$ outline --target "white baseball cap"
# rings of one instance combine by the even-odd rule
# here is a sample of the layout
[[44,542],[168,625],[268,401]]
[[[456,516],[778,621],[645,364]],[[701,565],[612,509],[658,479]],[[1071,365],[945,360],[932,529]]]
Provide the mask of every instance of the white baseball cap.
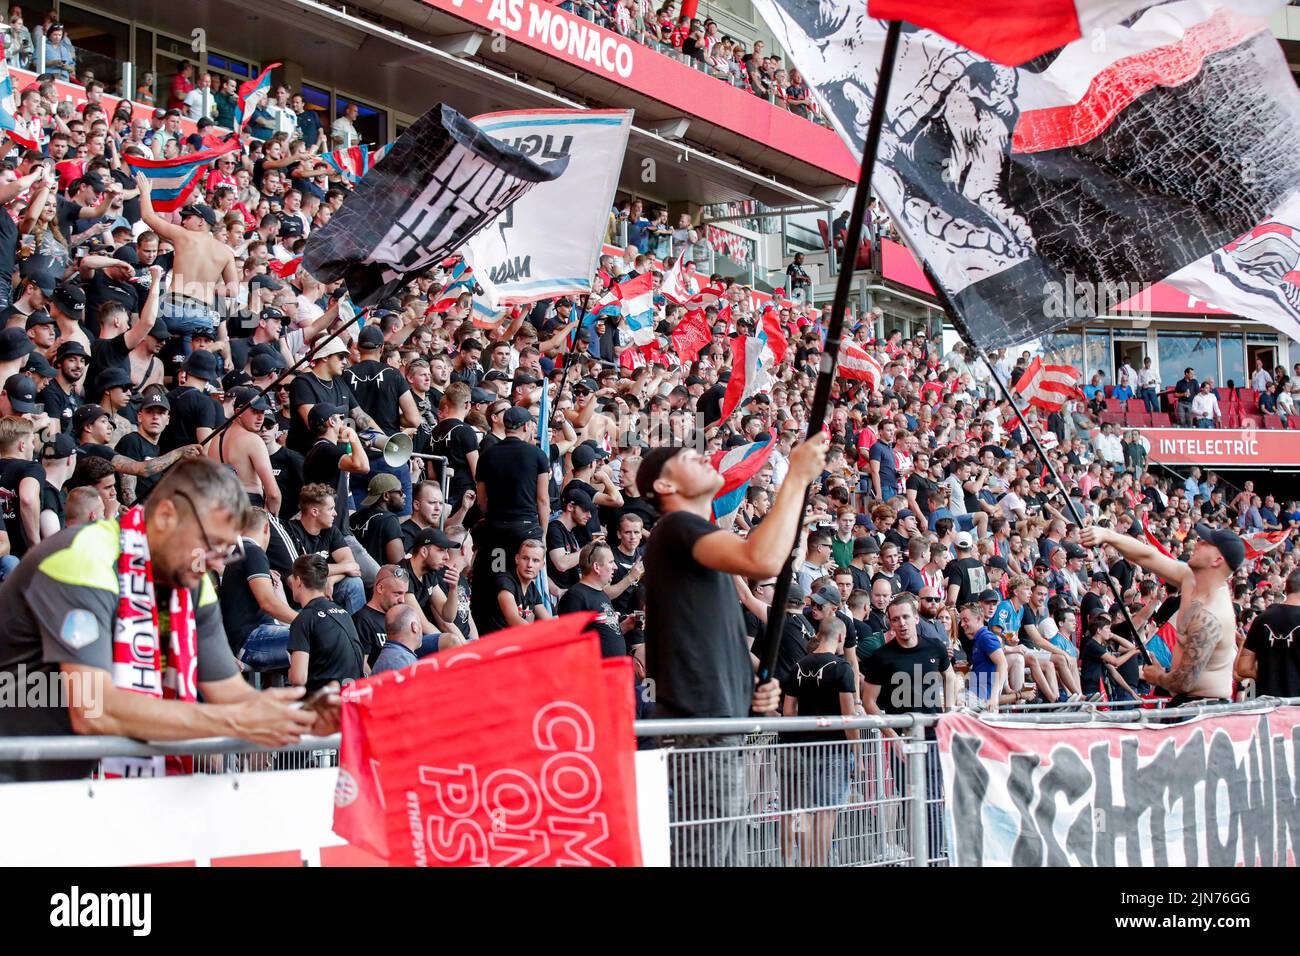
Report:
[[973,546],[973,539],[970,533],[964,531],[958,533],[955,540],[956,547],[960,550],[970,550]]

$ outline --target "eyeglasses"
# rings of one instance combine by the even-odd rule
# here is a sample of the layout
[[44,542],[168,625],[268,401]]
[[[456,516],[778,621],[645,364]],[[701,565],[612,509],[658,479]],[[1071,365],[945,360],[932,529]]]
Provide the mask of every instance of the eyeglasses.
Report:
[[941,599],[937,597],[923,597],[919,599],[923,603],[939,603]]
[[242,537],[233,544],[220,548],[214,547],[208,537],[204,526],[203,519],[194,503],[187,493],[175,489],[174,495],[185,500],[195,517],[205,548],[203,556],[206,563],[226,562],[237,555],[243,557]]

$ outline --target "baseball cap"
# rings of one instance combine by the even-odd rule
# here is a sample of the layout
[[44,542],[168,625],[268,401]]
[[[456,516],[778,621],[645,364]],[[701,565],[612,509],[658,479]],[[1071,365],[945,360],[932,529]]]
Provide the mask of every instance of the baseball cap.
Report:
[[262,412],[268,412],[272,409],[265,395],[257,389],[243,386],[233,388],[230,392],[230,397],[235,401],[234,409],[252,410]]
[[592,392],[597,391],[598,385],[595,380],[589,377],[581,379],[574,387],[575,391],[580,388]]
[[524,371],[518,371],[513,380],[514,385],[533,385],[540,384],[545,380],[531,375]]
[[51,460],[65,459],[76,451],[76,443],[71,436],[66,433],[61,432],[52,439],[43,443],[41,451],[41,458]]
[[35,351],[35,346],[24,330],[16,327],[10,327],[0,330],[0,361],[12,361],[23,357]]
[[1232,571],[1236,571],[1244,561],[1246,557],[1244,542],[1237,534],[1226,528],[1213,528],[1199,521],[1195,526],[1196,533],[1200,539],[1209,543],[1219,550]]
[[387,473],[379,473],[372,478],[367,487],[367,495],[362,502],[363,507],[373,506],[385,494],[402,488],[400,480],[394,475]]
[[78,340],[70,340],[64,342],[59,345],[56,351],[55,364],[61,363],[65,358],[78,356],[89,359],[89,356],[84,346]]
[[110,389],[120,387],[130,389],[133,385],[129,371],[119,366],[115,366],[106,369],[98,374],[95,379],[93,385],[94,391],[100,394]]
[[489,382],[502,381],[510,382],[511,378],[509,374],[503,371],[496,369],[492,369],[486,373],[482,380],[485,383]]
[[28,273],[23,275],[23,279],[30,282],[45,295],[49,296],[53,294],[56,288],[56,282],[55,278],[51,273],[44,269],[33,269]]
[[29,314],[25,322],[25,330],[30,330],[40,325],[50,325],[55,324],[55,321],[48,311],[42,309],[38,309]]
[[5,385],[5,393],[14,411],[21,414],[31,414],[39,411],[36,402],[37,393],[35,383],[31,378],[21,374],[14,374],[7,379]]
[[595,510],[595,506],[593,501],[589,494],[580,488],[571,488],[565,492],[562,498],[562,504],[574,504],[586,511],[591,512]]
[[166,393],[158,389],[154,389],[147,392],[142,398],[139,409],[144,410],[150,408],[161,408],[170,412],[170,403]]
[[789,587],[787,598],[787,607],[801,607],[807,598],[806,591],[796,582],[792,581]]
[[148,334],[161,343],[166,341],[171,337],[171,333],[166,323],[162,317],[158,315],[155,319],[150,329]]
[[818,605],[839,607],[840,602],[840,595],[838,591],[835,587],[829,585],[825,585],[812,594],[812,601]]
[[1000,602],[1002,599],[1001,595],[995,590],[990,588],[981,592],[978,598],[980,603],[996,602]]
[[206,205],[202,204],[191,203],[182,208],[180,215],[182,222],[187,218],[197,216],[203,219],[210,226],[215,226],[217,221],[216,213],[212,208]]
[[348,346],[342,338],[336,335],[332,337],[321,346],[314,354],[312,360],[313,362],[320,361],[335,354],[347,354],[349,350]]
[[76,318],[80,319],[84,313],[85,307],[85,293],[80,287],[64,283],[56,287],[51,297],[61,310]]
[[1068,559],[1081,559],[1086,557],[1087,553],[1082,547],[1072,542],[1066,542],[1063,546]]
[[[643,498],[652,505],[657,504],[657,493],[654,489],[654,484],[668,462],[683,450],[680,446],[664,446],[649,450],[642,458],[641,464],[637,469],[635,480],[638,491]],[[584,448],[591,447],[583,445],[573,451],[574,457]],[[575,459],[574,466],[578,467]]]
[[955,541],[956,548],[959,550],[970,550],[973,546],[973,539],[969,532],[962,531],[957,534]]
[[236,370],[225,373],[221,380],[222,390],[228,393],[237,388],[248,385],[252,380],[250,375],[243,371]]
[[[582,444],[573,449],[571,456],[572,465],[574,469],[579,469],[584,468],[593,463],[598,457],[595,449],[588,445]],[[643,490],[642,495],[646,494]],[[644,458],[643,463],[642,467],[644,467]],[[638,479],[638,487],[640,483]]]
[[365,349],[377,349],[382,347],[384,343],[384,335],[382,330],[377,326],[373,325],[369,325],[362,329],[358,337],[358,347]]
[[287,317],[286,313],[282,310],[273,306],[269,306],[262,309],[259,315],[260,321],[270,321],[274,320],[285,321]]
[[471,389],[471,404],[488,404],[499,399],[497,395],[490,391],[477,387]]
[[897,513],[897,519],[901,520],[905,518],[915,518],[915,514],[909,509],[904,509]]
[[249,364],[251,374],[254,378],[266,376],[284,368],[286,363],[278,356],[265,352],[259,352],[252,357]]
[[336,406],[329,403],[319,403],[312,406],[308,413],[307,420],[308,427],[313,433],[323,429],[330,418],[336,415],[341,415],[346,412],[346,408],[342,406]]
[[38,351],[30,354],[24,372],[30,376],[39,376],[43,378],[52,378],[56,375],[56,371],[43,354]]
[[532,420],[532,414],[528,409],[518,406],[513,406],[505,411],[503,418],[504,423],[507,428],[517,428],[525,425]]
[[994,556],[987,561],[988,567],[995,568],[1005,571],[1008,569],[1008,564],[1007,559],[1001,556]]
[[79,437],[81,431],[101,418],[110,416],[108,412],[101,406],[96,404],[89,404],[78,407],[74,412],[72,418],[72,431],[74,435]]
[[186,359],[182,367],[186,374],[211,382],[216,380],[218,373],[218,368],[216,357],[213,353],[196,348]]
[[[453,550],[459,547],[457,543],[438,528],[431,527],[420,530],[415,536],[411,546],[412,551],[430,545],[442,549]],[[384,474],[375,476],[377,478],[394,476]]]

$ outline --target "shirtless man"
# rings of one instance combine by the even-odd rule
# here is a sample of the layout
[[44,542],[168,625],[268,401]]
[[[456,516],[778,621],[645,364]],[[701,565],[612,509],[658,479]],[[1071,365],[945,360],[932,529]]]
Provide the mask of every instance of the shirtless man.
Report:
[[585,377],[574,383],[566,372],[565,386],[571,384],[574,404],[572,409],[566,409],[563,413],[575,430],[578,443],[594,439],[600,447],[609,450],[618,432],[618,425],[613,417],[597,411],[596,384],[594,380]]
[[206,455],[229,466],[235,471],[254,506],[266,508],[271,514],[278,514],[281,502],[281,494],[272,469],[266,445],[261,434],[264,416],[271,408],[265,396],[250,388],[236,388],[231,391],[230,398],[234,408],[246,407],[227,429],[206,445]]
[[1194,701],[1229,702],[1232,695],[1233,666],[1236,649],[1236,626],[1228,581],[1245,560],[1245,549],[1241,538],[1230,530],[1196,524],[1198,541],[1190,561],[1185,563],[1166,557],[1148,544],[1111,530],[1092,527],[1083,529],[1080,539],[1086,548],[1110,544],[1127,559],[1162,577],[1170,587],[1178,587],[1182,602],[1175,621],[1177,640],[1169,672],[1155,662],[1142,667],[1142,679],[1173,692],[1172,706]]
[[220,312],[225,313],[227,302],[233,301],[238,286],[239,274],[232,249],[212,236],[210,229],[216,217],[209,209],[191,204],[180,210],[181,226],[162,220],[155,212],[151,200],[151,182],[143,173],[137,173],[142,218],[151,231],[171,243],[174,251],[174,266],[168,293],[164,299],[160,313],[172,333],[182,336],[188,354],[190,337],[201,328],[213,335],[219,322],[218,300],[220,295]]
[[[157,316],[151,324],[147,332],[128,353],[131,378],[136,385],[136,391],[141,392],[149,385],[162,385],[164,366],[159,354],[171,335],[164,320]],[[156,297],[151,293],[148,301],[156,301]]]

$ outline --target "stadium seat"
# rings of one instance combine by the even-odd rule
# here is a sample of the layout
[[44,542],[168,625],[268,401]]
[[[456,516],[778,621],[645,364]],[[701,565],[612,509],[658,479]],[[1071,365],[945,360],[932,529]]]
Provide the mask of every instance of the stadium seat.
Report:
[[1113,394],[1114,386],[1112,385],[1105,385],[1104,388],[1104,394],[1106,399],[1110,400]]
[[1238,427],[1249,429],[1253,428],[1257,429],[1261,427],[1261,422],[1258,413],[1252,414],[1243,414],[1240,423]]
[[1271,430],[1282,430],[1284,427],[1281,416],[1274,414],[1266,414],[1263,416],[1264,422],[1264,428]]
[[1151,415],[1151,427],[1170,427],[1171,423],[1169,414],[1165,412],[1153,412]]
[[1291,415],[1287,421],[1287,427],[1291,430],[1300,430],[1300,415]]
[[1129,399],[1126,404],[1127,411],[1131,414],[1137,412],[1147,412],[1144,400],[1140,398],[1135,397]]
[[1124,416],[1122,412],[1105,411],[1100,414],[1099,419],[1102,425],[1107,424],[1124,425]]
[[1227,409],[1224,409],[1222,413],[1221,424],[1223,428],[1233,429],[1241,427],[1241,412],[1235,407]]
[[1143,410],[1129,410],[1126,415],[1126,426],[1140,428],[1150,427],[1152,414]]
[[1125,409],[1125,401],[1108,397],[1105,400],[1106,412],[1123,412]]

